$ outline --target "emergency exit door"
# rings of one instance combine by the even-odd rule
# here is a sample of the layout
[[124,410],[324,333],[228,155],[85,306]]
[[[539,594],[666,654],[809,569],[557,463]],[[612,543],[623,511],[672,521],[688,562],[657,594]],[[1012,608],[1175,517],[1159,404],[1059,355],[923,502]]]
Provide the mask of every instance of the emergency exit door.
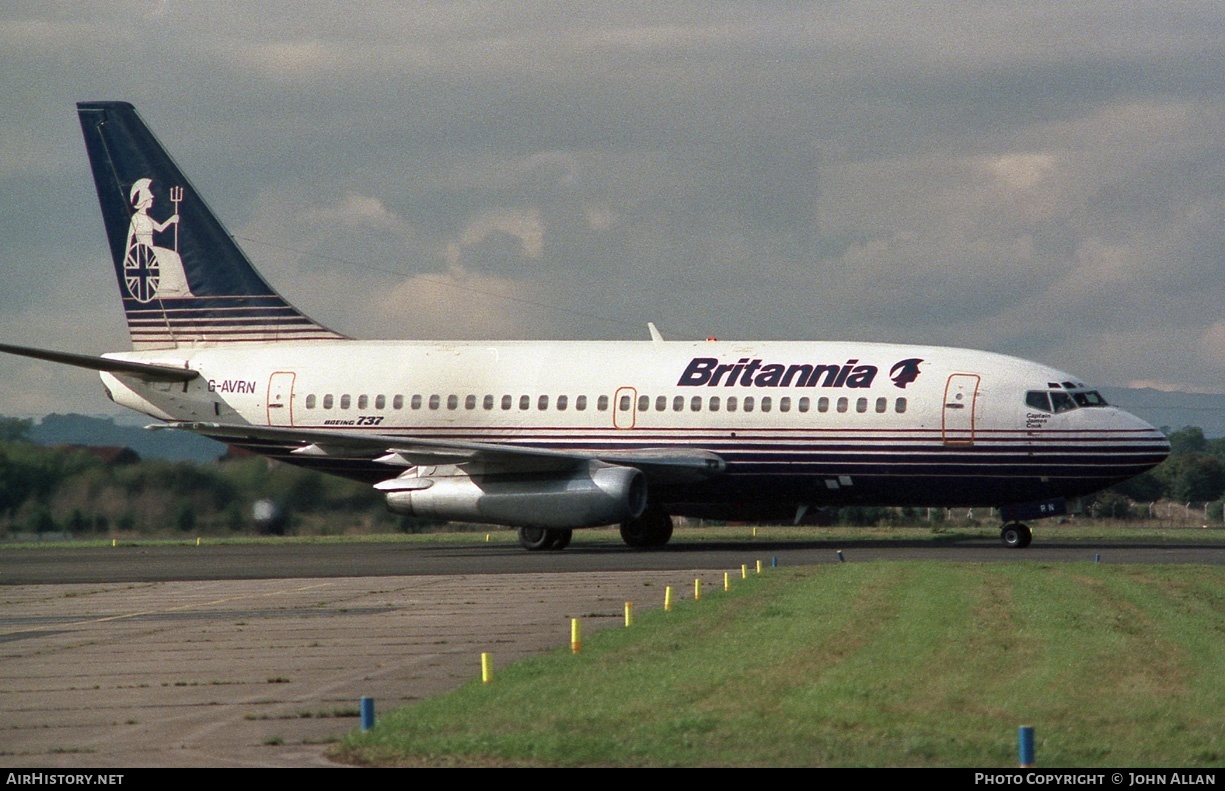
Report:
[[267,404],[268,426],[275,426],[290,427],[294,425],[293,418],[293,389],[295,378],[295,374],[291,372],[275,372],[269,379]]

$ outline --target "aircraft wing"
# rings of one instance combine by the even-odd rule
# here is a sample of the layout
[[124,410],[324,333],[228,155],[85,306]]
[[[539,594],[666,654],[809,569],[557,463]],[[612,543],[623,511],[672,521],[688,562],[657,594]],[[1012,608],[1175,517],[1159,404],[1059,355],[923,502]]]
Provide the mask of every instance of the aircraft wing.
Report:
[[186,430],[228,443],[248,441],[274,442],[297,447],[290,452],[295,454],[369,460],[400,467],[439,465],[479,466],[484,470],[535,472],[562,471],[593,460],[640,469],[651,481],[665,483],[693,481],[713,477],[725,471],[727,465],[716,453],[700,449],[650,448],[606,451],[564,451],[502,443],[471,442],[345,431],[334,431],[198,422],[173,422],[152,425],[147,428]]

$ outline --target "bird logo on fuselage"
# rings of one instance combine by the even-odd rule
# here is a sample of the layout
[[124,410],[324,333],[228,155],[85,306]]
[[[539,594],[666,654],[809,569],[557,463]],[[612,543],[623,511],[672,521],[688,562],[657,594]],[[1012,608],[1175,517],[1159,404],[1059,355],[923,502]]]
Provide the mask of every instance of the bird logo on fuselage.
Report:
[[920,373],[918,365],[924,361],[920,358],[909,358],[896,363],[890,370],[890,376],[896,387],[904,389],[911,383],[917,379]]

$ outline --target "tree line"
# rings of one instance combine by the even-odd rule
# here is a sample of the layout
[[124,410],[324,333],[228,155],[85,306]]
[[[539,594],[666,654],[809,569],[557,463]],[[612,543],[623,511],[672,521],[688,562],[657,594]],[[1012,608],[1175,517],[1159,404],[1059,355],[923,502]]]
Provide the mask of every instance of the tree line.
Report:
[[[321,534],[353,529],[416,531],[438,523],[393,516],[368,485],[250,456],[208,463],[180,462],[151,459],[119,464],[99,457],[95,450],[78,447],[40,447],[28,439],[32,421],[0,417],[0,536],[56,532],[105,535],[115,531],[147,534],[206,534],[296,530]],[[260,520],[257,504],[272,503],[279,518]]]

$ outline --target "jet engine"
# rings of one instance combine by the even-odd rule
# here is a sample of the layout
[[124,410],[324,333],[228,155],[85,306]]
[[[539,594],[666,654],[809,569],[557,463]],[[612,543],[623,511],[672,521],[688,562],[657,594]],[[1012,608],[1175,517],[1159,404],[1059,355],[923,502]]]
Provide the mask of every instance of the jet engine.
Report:
[[577,468],[534,472],[465,469],[455,465],[411,468],[399,477],[376,484],[375,488],[385,492],[388,509],[398,514],[447,520],[497,524],[510,526],[570,529],[618,523],[639,517],[646,507],[647,484],[642,472],[634,468],[591,461]]

